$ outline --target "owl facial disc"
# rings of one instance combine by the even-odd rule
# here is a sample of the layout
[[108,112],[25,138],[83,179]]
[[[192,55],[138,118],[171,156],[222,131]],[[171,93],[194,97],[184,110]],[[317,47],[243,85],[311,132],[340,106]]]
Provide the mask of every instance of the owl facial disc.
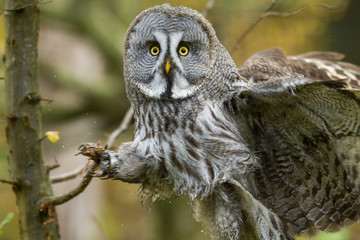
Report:
[[184,70],[182,66],[180,58],[185,57],[188,53],[188,48],[184,46],[181,46],[185,43],[179,44],[184,32],[177,32],[168,34],[161,32],[155,32],[154,35],[155,38],[160,45],[160,52],[164,52],[159,57],[160,66],[156,65],[154,68],[154,72],[155,78],[154,84],[151,84],[152,92],[159,94],[161,98],[171,98],[175,99],[187,97],[191,93],[190,91],[192,90],[190,84],[184,75]]
[[132,31],[128,33],[126,41],[125,64],[127,64],[129,71],[129,80],[144,94],[152,98],[161,99],[181,99],[186,98],[194,94],[203,86],[212,67],[212,55],[211,46],[212,44],[204,25],[200,23],[194,18],[184,14],[173,15],[162,12],[146,13],[136,21]]

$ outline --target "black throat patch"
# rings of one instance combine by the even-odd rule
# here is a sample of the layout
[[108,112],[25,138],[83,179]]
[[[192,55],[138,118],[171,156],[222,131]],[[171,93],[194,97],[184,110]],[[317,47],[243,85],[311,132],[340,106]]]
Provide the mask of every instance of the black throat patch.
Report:
[[161,98],[166,99],[170,99],[172,94],[172,89],[174,78],[174,76],[173,71],[169,70],[171,71],[166,75],[164,75],[164,76],[166,80],[166,88],[164,93],[162,95],[161,93]]

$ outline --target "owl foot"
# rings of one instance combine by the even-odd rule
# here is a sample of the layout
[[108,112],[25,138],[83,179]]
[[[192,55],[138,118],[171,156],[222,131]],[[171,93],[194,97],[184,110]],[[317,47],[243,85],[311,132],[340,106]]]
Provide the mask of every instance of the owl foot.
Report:
[[88,174],[92,175],[94,177],[109,178],[108,173],[109,175],[109,171],[111,168],[111,162],[110,151],[106,149],[106,145],[105,147],[100,146],[99,143],[82,143],[78,148],[79,152],[75,155],[83,155],[88,157],[89,161],[87,165],[86,166],[87,171],[88,169]]
[[89,157],[89,162],[87,166],[88,174],[102,179],[106,179],[111,178],[133,183],[140,183],[144,177],[148,168],[146,159],[142,157],[135,154],[132,148],[128,149],[125,145],[120,149],[116,152],[106,149],[106,147],[103,147],[98,144],[90,143],[84,143],[79,146],[79,153],[75,155],[79,155],[80,154]]

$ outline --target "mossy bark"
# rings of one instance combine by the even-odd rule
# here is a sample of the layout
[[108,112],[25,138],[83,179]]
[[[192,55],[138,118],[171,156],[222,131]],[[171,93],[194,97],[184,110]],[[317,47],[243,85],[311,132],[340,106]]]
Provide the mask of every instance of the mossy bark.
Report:
[[20,225],[20,234],[23,239],[39,240],[46,239],[60,239],[58,224],[54,207],[50,204],[41,204],[44,197],[53,196],[52,189],[49,179],[48,170],[43,160],[41,139],[42,135],[41,122],[40,96],[37,75],[37,51],[39,23],[39,10],[37,6],[37,0],[7,0],[5,6],[5,55],[4,57],[5,69],[7,116],[7,126],[6,131],[9,148],[9,158],[10,170],[12,178],[16,183],[13,188],[16,195]]

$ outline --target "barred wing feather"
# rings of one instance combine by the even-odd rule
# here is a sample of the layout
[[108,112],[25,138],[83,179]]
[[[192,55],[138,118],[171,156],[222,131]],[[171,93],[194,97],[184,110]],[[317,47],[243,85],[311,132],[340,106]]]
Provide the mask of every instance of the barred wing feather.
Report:
[[248,144],[251,151],[258,160],[260,166],[252,172],[236,177],[236,181],[251,194],[254,198],[276,214],[287,227],[287,231],[294,234],[312,233],[316,229],[332,232],[358,221],[360,208],[360,94],[359,90],[360,67],[339,61],[343,56],[336,53],[310,53],[288,58],[280,49],[272,49],[257,54],[248,60],[239,71],[240,78],[247,84],[234,84],[232,96],[227,103],[240,132]]

